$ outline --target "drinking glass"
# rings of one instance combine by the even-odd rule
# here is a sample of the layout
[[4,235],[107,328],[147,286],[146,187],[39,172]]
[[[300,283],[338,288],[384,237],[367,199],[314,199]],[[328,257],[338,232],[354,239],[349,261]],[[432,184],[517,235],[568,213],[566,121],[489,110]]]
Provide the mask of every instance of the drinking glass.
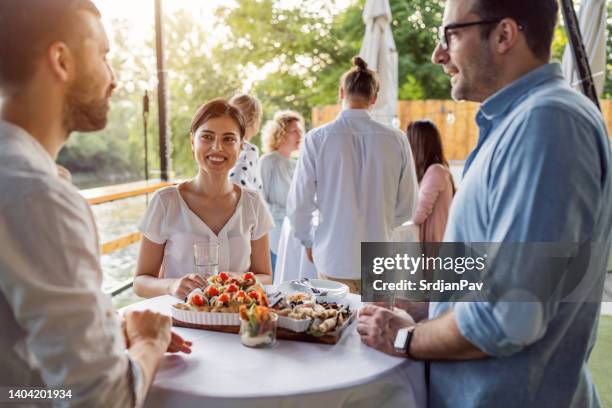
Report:
[[207,278],[210,276],[218,273],[219,259],[219,243],[212,241],[199,241],[194,244],[194,272]]

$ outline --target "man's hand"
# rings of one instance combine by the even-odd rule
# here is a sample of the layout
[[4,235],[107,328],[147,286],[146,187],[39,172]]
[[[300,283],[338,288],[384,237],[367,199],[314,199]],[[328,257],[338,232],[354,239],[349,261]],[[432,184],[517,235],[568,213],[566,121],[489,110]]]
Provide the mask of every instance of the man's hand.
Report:
[[312,252],[312,248],[305,248],[306,255],[309,261],[314,264],[314,261]]
[[177,279],[169,285],[168,292],[171,295],[180,299],[186,298],[191,291],[197,288],[201,288],[207,285],[203,277],[197,274],[190,274],[178,279]]
[[396,297],[394,305],[397,311],[398,307],[399,308],[407,312],[415,321],[415,322],[419,322],[428,318],[429,305],[429,301],[417,302],[408,300]]
[[171,318],[167,316],[148,310],[143,311],[130,311],[125,314],[125,327],[126,341],[131,347],[138,342],[147,342],[153,344],[163,352],[169,349],[171,341]]
[[374,305],[365,305],[359,312],[359,316],[357,326],[357,332],[360,334],[362,342],[371,347],[390,355],[406,357],[406,354],[395,352],[394,345],[395,338],[399,329],[406,327],[414,326],[415,322],[409,314],[402,310],[392,311],[388,309]]
[[182,352],[187,354],[191,354],[191,350],[192,342],[190,341],[184,340],[181,336],[174,332],[171,332],[171,339],[170,344],[168,347],[167,352],[171,353],[175,353]]
[[[166,351],[170,353],[183,352],[190,355],[192,343],[193,342],[184,340],[181,336],[174,332],[171,332],[171,340],[167,350]],[[124,337],[125,341],[126,349],[129,349],[130,345],[126,329],[126,321],[127,320],[123,319],[121,324]]]

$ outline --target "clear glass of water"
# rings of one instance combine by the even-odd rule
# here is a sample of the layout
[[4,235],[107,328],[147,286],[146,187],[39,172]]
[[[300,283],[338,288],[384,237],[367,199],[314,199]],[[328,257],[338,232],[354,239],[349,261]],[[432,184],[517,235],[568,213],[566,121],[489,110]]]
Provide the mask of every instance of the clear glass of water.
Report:
[[210,276],[218,273],[219,257],[219,243],[212,241],[199,241],[194,244],[194,272],[207,278]]

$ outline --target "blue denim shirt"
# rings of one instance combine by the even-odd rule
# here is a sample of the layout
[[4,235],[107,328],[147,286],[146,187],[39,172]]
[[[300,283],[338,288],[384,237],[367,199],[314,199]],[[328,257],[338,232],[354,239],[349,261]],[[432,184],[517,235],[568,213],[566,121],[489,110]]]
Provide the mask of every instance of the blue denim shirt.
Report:
[[[463,181],[452,205],[444,242],[541,242],[602,243],[610,249],[612,219],[611,148],[603,118],[592,102],[569,87],[558,64],[548,64],[534,70],[498,92],[483,103],[476,117],[480,132],[477,146],[466,162]],[[600,307],[598,302],[544,304],[537,302],[518,302],[498,304],[472,302],[452,303],[431,303],[429,314],[432,319],[453,308],[460,331],[473,344],[493,357],[461,362],[434,362],[431,366],[430,407],[596,407],[601,405],[588,371],[587,361],[595,340]],[[601,299],[607,264],[607,253],[589,260],[597,272],[588,289],[588,299]],[[530,281],[529,273],[497,265],[492,272],[498,278],[506,276]]]

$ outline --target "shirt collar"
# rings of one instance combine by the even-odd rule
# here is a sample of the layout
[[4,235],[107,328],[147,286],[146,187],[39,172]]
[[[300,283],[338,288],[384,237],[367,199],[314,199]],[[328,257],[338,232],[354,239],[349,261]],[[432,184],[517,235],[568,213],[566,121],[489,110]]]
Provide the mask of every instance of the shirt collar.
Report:
[[36,169],[52,175],[58,175],[57,167],[55,162],[49,154],[37,140],[22,128],[7,121],[0,120],[0,140],[5,139],[15,141],[26,152],[25,154]]
[[371,119],[371,116],[369,111],[364,109],[345,109],[339,113],[338,118],[358,118]]
[[548,63],[531,71],[509,85],[503,88],[482,103],[479,114],[486,120],[491,120],[504,114],[514,103],[518,99],[528,94],[530,90],[542,83],[558,79],[564,79],[560,65],[557,63]]

